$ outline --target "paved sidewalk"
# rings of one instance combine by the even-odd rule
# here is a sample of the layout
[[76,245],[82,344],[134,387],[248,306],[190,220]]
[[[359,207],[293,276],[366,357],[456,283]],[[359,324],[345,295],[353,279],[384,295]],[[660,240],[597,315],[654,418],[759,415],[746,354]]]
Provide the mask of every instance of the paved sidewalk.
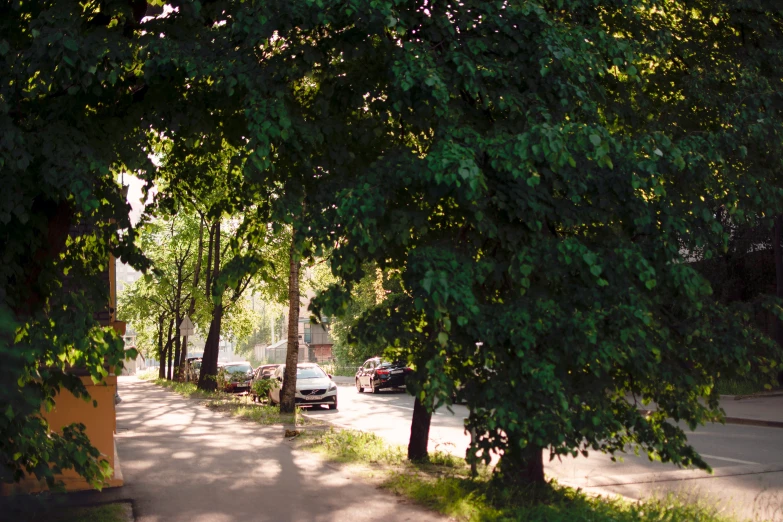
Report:
[[133,498],[138,522],[247,522],[251,521],[308,522],[359,520],[365,521],[384,520],[427,522],[445,519],[426,510],[362,482],[362,476],[351,476],[313,454],[295,450],[283,438],[282,426],[267,427],[215,413],[198,404],[197,400],[186,399],[133,377],[121,377],[119,386],[123,401],[117,408],[117,447],[126,486],[102,493],[103,500],[118,498]]
[[764,395],[737,399],[733,396],[722,396],[721,402],[721,406],[725,411],[728,423],[744,424],[748,421],[757,421],[752,423],[758,425],[783,428],[783,393],[775,393]]

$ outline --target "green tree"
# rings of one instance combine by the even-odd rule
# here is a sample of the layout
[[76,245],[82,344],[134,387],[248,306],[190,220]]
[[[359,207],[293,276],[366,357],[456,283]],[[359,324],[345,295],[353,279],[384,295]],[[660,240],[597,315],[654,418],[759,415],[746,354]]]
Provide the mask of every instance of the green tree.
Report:
[[67,1],[8,3],[0,5],[0,178],[5,189],[0,197],[0,246],[4,260],[0,269],[0,391],[0,481],[18,480],[26,471],[54,485],[54,474],[63,469],[73,469],[97,487],[102,484],[108,469],[89,442],[82,425],[74,424],[55,434],[41,415],[42,408],[51,409],[61,389],[89,400],[85,387],[67,368],[82,368],[97,381],[107,374],[104,365],[119,366],[123,357],[123,343],[111,329],[101,328],[94,315],[107,308],[108,290],[103,276],[111,253],[142,268],[145,264],[133,248],[134,234],[115,173],[123,169],[146,173],[153,167],[145,152],[147,141],[143,123],[144,92],[140,92],[134,30],[143,15],[128,2],[83,3]]
[[[357,267],[368,260],[400,270],[408,299],[386,301],[386,318],[373,314],[372,336],[420,355],[423,384],[419,392],[433,407],[450,400],[455,380],[461,381],[471,412],[466,426],[478,433],[467,458],[489,460],[491,452],[502,451],[500,470],[508,481],[543,481],[543,448],[552,455],[624,451],[629,444],[663,461],[708,468],[673,419],[694,426],[721,418],[713,386],[716,375],[737,375],[753,360],[763,365],[780,359],[780,352],[749,322],[745,308],[717,303],[707,282],[686,260],[688,252],[722,245],[726,235],[711,210],[722,203],[737,215],[780,204],[777,190],[764,190],[761,177],[748,184],[746,170],[721,158],[740,158],[744,137],[725,127],[739,121],[716,116],[714,136],[678,131],[692,117],[685,111],[670,110],[667,96],[687,82],[674,63],[672,37],[681,30],[673,11],[690,19],[688,3],[669,4],[662,12],[635,3],[595,4],[588,2],[513,4],[471,1],[390,13],[373,44],[397,46],[386,54],[387,80],[367,96],[379,100],[398,133],[415,137],[423,149],[411,151],[410,142],[390,140],[374,164],[349,180],[331,216],[345,232],[332,257],[334,273],[351,288],[364,274]],[[350,296],[337,286],[320,298],[324,313],[340,313]],[[655,401],[659,409],[648,417],[637,412],[638,402]],[[428,344],[406,342],[413,331],[421,331]],[[668,126],[648,122],[651,114],[670,119]],[[676,95],[672,104],[690,103]]]

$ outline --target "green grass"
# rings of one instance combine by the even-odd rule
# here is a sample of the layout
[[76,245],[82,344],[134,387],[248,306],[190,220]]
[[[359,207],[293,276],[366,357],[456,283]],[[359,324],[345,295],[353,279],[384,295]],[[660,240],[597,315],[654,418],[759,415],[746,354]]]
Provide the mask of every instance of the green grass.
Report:
[[263,404],[257,404],[250,402],[239,401],[232,398],[226,399],[213,399],[205,405],[212,410],[230,414],[232,416],[250,420],[257,423],[265,425],[280,424],[293,424],[298,420],[298,425],[303,425],[307,424],[307,418],[290,414],[280,414],[279,407]]
[[220,392],[212,392],[200,390],[198,389],[196,384],[191,382],[186,383],[171,381],[164,379],[156,378],[153,382],[185,397],[192,398],[215,399],[219,399],[227,395]]
[[716,391],[722,395],[749,395],[762,392],[769,391],[760,380],[748,378],[743,379],[717,379],[715,387]]
[[159,379],[155,379],[154,383],[187,398],[205,399],[204,405],[211,410],[226,413],[232,416],[249,420],[263,425],[286,424],[295,424],[300,426],[316,424],[307,418],[298,414],[281,414],[277,406],[252,402],[249,396],[241,396],[220,392],[211,392],[198,390],[195,383],[183,383]]
[[28,521],[32,522],[126,522],[131,519],[128,518],[129,506],[124,503],[112,503],[98,506],[82,507],[69,507],[54,509],[47,509],[42,512],[32,516]]
[[[363,463],[380,464],[396,466],[409,465],[405,448],[395,445],[391,445],[375,434],[352,430],[338,430],[333,428],[325,431],[305,431],[301,439],[303,446],[310,450],[323,454],[331,460],[346,463]],[[419,468],[434,466],[467,472],[465,461],[447,453],[435,452],[430,455],[430,462],[418,464]]]
[[386,477],[382,487],[459,521],[592,522],[675,522],[684,521],[729,522],[733,519],[722,516],[709,506],[684,503],[675,498],[634,503],[615,498],[595,497],[553,482],[542,486],[516,490],[505,487],[487,468],[481,469],[477,477],[473,479],[464,460],[442,453],[432,454],[429,463],[412,463],[406,460],[406,452],[402,447],[390,445],[376,435],[350,430],[331,430],[325,432],[305,431],[301,439],[300,447],[323,455],[329,460],[345,463],[382,465]]
[[158,378],[159,372],[157,368],[148,368],[150,369],[143,370],[136,373],[136,377],[141,380],[148,380],[146,381],[154,380]]

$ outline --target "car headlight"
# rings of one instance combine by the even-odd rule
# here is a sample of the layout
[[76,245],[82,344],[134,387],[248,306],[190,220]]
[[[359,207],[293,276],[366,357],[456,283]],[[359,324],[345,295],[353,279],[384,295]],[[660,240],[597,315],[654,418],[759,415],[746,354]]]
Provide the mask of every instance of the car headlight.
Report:
[[333,391],[337,389],[337,385],[333,382],[331,382],[329,386],[328,391]]

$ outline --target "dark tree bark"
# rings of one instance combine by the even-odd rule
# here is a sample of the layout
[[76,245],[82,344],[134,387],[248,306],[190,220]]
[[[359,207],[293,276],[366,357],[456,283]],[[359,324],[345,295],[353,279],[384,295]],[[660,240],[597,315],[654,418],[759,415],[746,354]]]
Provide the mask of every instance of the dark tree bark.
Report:
[[[32,210],[34,214],[47,216],[46,239],[25,264],[26,274],[23,279],[22,292],[27,298],[18,306],[14,307],[14,313],[20,319],[31,315],[42,307],[46,300],[46,292],[39,282],[39,278],[45,266],[49,265],[65,250],[70,227],[73,223],[73,211],[67,201],[37,199],[33,203]],[[18,284],[4,290],[12,294],[19,289]]]
[[159,364],[159,378],[164,380],[165,376],[165,351],[163,343],[164,317],[163,315],[160,315],[158,321],[158,335],[157,352]]
[[425,407],[417,396],[415,400],[414,405],[408,449],[408,460],[424,460],[428,459],[428,445],[429,435],[432,413]]
[[[775,260],[776,280],[776,296],[783,299],[783,246],[781,242],[783,239],[783,216],[776,216],[774,220],[773,243],[773,251]],[[775,338],[779,345],[783,346],[783,325],[779,319],[775,319]]]
[[[161,369],[163,367],[162,378],[166,378],[167,375],[166,370],[168,366],[167,359],[170,361],[171,354],[172,336],[172,332],[173,322],[169,320],[168,331],[166,337],[166,342],[163,347],[161,359]],[[169,381],[171,376],[169,371],[168,376]]]
[[223,304],[222,295],[214,295],[216,282],[219,278],[220,268],[220,222],[218,221],[210,235],[212,246],[209,251],[208,260],[212,265],[207,272],[207,295],[216,300],[213,310],[209,331],[205,345],[198,385],[198,389],[213,391],[217,390],[217,367],[221,327],[223,314]]
[[298,351],[299,347],[298,336],[299,310],[300,303],[299,294],[299,275],[300,263],[297,257],[294,238],[295,234],[292,229],[292,234],[289,258],[289,317],[287,350],[283,384],[280,395],[280,411],[284,413],[293,413],[295,409],[296,371],[298,360]]
[[[783,299],[783,216],[779,215],[774,218],[773,245],[773,250],[775,262],[776,278],[776,296]],[[776,318],[774,324],[775,339],[780,346],[783,346],[783,323],[780,319]],[[783,387],[783,370],[778,373],[778,383]]]
[[172,381],[173,351],[173,343],[174,339],[172,336],[172,331],[174,328],[174,324],[176,321],[176,319],[172,319],[169,325],[169,338],[167,344],[167,379]]
[[174,350],[174,378],[178,380],[181,361],[181,350],[180,325],[182,320],[180,307],[179,303],[180,291],[178,288],[177,302],[175,310],[175,334],[173,346]]
[[[193,283],[191,291],[191,296],[189,301],[189,305],[187,309],[187,316],[192,318],[195,313],[196,300],[195,295],[200,282],[200,274],[203,257],[204,237],[204,221],[202,217],[200,221],[198,250],[195,268],[194,267]],[[184,336],[182,347],[181,359],[183,363],[187,360],[188,352],[188,336]]]
[[509,448],[502,456],[499,463],[499,469],[503,481],[512,486],[521,486],[545,483],[544,467],[543,462],[543,452],[542,448],[529,446],[523,449],[519,448],[517,441],[509,441]]
[[214,307],[209,330],[205,345],[198,385],[199,389],[210,391],[217,391],[217,363],[219,352],[220,331],[222,322],[223,312],[222,301]]

